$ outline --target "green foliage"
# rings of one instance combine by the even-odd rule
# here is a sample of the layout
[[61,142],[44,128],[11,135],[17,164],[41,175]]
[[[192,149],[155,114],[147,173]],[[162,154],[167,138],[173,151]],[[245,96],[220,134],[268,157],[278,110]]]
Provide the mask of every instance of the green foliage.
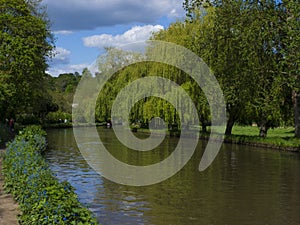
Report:
[[[119,69],[139,59],[140,55],[136,53],[123,51],[119,49],[113,48],[106,48],[106,53],[97,60],[100,73],[94,78],[91,77],[87,71],[85,75],[89,79],[85,79],[85,82],[95,82],[94,79],[102,79],[108,76],[112,72],[114,73],[113,77],[108,80],[102,90],[99,94],[96,106],[96,110],[95,114],[96,120],[101,122],[106,121],[110,119],[110,110],[114,100],[120,90],[128,84],[136,79],[141,77],[145,70],[145,68],[148,64],[147,63],[135,64],[128,67],[122,70]],[[91,113],[87,110],[86,109],[86,113],[85,118],[89,118]],[[87,92],[85,97],[93,95]],[[91,107],[87,104],[86,108],[88,109]]]
[[[278,18],[285,18],[284,9],[274,1],[270,0],[266,4],[252,3],[245,1],[212,1],[211,4],[205,4],[203,0],[185,1],[185,6],[194,7],[186,11],[193,14],[187,21],[171,24],[169,28],[154,34],[152,40],[161,40],[183,45],[199,55],[210,67],[219,81],[225,97],[228,119],[226,134],[231,134],[234,123],[238,121],[257,122],[265,132],[263,136],[267,134],[268,129],[290,121],[291,111],[291,89],[282,75],[280,63],[284,58],[281,51],[284,34],[282,28],[286,22]],[[96,118],[101,121],[110,119],[110,110],[114,99],[123,86],[138,78],[155,75],[171,79],[183,87],[189,94],[196,106],[201,124],[204,131],[210,123],[210,112],[207,99],[197,85],[182,72],[165,65],[151,63],[142,63],[126,68],[118,72],[103,89],[99,96],[96,109]],[[179,122],[175,111],[170,109],[170,105],[164,103],[160,100],[151,97],[137,103],[131,111],[130,117],[132,121],[140,120],[146,124],[152,117],[160,116],[170,124]],[[108,49],[107,53],[99,64],[100,71],[106,71],[105,67],[109,69],[118,67],[118,63],[122,66],[122,59],[125,64],[126,58],[122,58],[120,54]],[[202,9],[198,8],[204,5],[206,7]],[[189,118],[187,113],[184,118]]]
[[56,110],[58,109],[63,112],[67,113],[71,113],[72,112],[72,108],[73,98],[77,86],[81,78],[82,77],[76,74],[70,73],[68,74],[61,74],[57,77],[50,77],[52,76],[47,77],[47,89],[52,99],[53,103],[57,106]]
[[[148,76],[160,76],[175,81],[183,87],[188,89],[188,92],[197,103],[196,105],[200,108],[202,106],[208,107],[205,97],[199,105],[197,96],[200,95],[200,89],[194,84],[192,84],[192,79],[186,74],[173,66],[150,62],[141,62],[128,66],[114,74],[105,84],[98,97],[96,107],[96,120],[100,122],[110,120],[110,110],[117,95],[124,87],[137,79]],[[129,117],[131,123],[138,121],[146,127],[151,119],[155,117],[161,117],[170,126],[173,124],[180,124],[178,113],[172,105],[163,99],[154,97],[147,97],[136,103],[131,110]],[[100,79],[115,68],[119,68],[123,65],[129,64],[128,59],[137,59],[142,56],[110,48],[109,48],[104,56],[98,61],[99,65],[99,70],[104,72],[97,74],[96,78],[89,77],[85,82],[96,82],[92,79]],[[165,87],[153,86],[153,91],[159,88],[163,88],[165,94],[177,99],[178,104],[182,104],[184,100],[182,96],[177,96],[176,93],[171,93],[170,87]],[[143,83],[135,88],[137,89],[131,94],[127,95],[123,101],[129,102],[134,98],[133,94],[142,93],[138,90],[144,90]],[[190,109],[181,112],[184,119],[183,123],[190,119]],[[112,64],[113,59],[118,59]],[[89,105],[84,108],[89,109]],[[84,96],[92,96],[87,94]],[[189,84],[191,88],[187,87]],[[87,109],[85,113],[89,112]]]
[[[254,2],[250,1],[236,1],[232,0],[226,1],[184,0],[184,7],[188,16],[187,23],[197,27],[191,36],[191,46],[194,51],[207,62],[219,81],[225,97],[227,106],[228,120],[226,134],[230,134],[235,121],[256,121],[266,133],[270,127],[277,126],[284,122],[288,122],[291,115],[292,102],[290,101],[292,91],[290,87],[292,83],[286,75],[286,69],[294,72],[299,71],[297,54],[299,53],[299,36],[295,33],[300,31],[295,27],[299,25],[299,1],[286,1],[280,2],[272,0]],[[295,69],[291,70],[284,63],[291,58],[289,65]]]
[[59,111],[53,112],[48,113],[46,117],[46,122],[51,124],[60,123],[64,123],[65,120],[68,120],[66,121],[71,122],[72,120],[72,115],[70,113],[62,112],[60,109]]
[[27,1],[25,0],[0,0],[0,89],[0,108],[3,116],[12,116],[18,113],[22,113],[32,111],[31,108],[35,106],[35,111],[38,111],[36,107],[43,104],[36,104],[37,102],[41,103],[42,100],[47,97],[42,89],[45,75],[45,70],[47,67],[47,57],[50,56],[53,45],[53,40],[44,11],[39,5],[40,1],[36,0]]
[[283,2],[286,10],[286,14],[285,20],[286,18],[286,23],[284,27],[282,27],[283,31],[287,34],[284,37],[285,48],[282,49],[282,53],[285,55],[285,59],[283,62],[284,72],[288,75],[286,78],[293,87],[295,91],[300,92],[300,82],[299,84],[300,76],[300,24],[299,20],[300,16],[300,5],[298,0],[284,0]]
[[29,143],[30,146],[40,152],[40,153],[46,150],[47,143],[46,142],[46,133],[40,126],[36,125],[31,125],[26,127],[22,130],[19,133],[15,138],[16,141],[20,141],[24,140],[24,141]]
[[87,209],[80,204],[74,191],[70,184],[66,182],[60,183],[55,177],[40,153],[46,148],[45,132],[38,126],[31,126],[24,129],[7,147],[3,163],[3,170],[5,177],[5,189],[12,194],[18,202],[21,210],[20,221],[21,224],[30,224],[34,225],[39,224],[63,224],[67,225],[74,224],[97,224],[96,220]]

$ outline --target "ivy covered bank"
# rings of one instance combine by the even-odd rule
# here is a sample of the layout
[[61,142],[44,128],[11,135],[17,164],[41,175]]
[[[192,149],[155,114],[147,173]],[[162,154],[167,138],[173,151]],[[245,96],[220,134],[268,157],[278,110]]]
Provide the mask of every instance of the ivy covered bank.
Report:
[[46,133],[38,126],[29,126],[20,132],[13,141],[8,144],[3,161],[3,170],[5,178],[5,190],[13,195],[20,207],[21,213],[19,220],[20,224],[33,225],[52,224],[85,225],[98,224],[91,212],[80,203],[71,185],[67,182],[59,182],[52,172],[42,156],[42,152],[46,150]]

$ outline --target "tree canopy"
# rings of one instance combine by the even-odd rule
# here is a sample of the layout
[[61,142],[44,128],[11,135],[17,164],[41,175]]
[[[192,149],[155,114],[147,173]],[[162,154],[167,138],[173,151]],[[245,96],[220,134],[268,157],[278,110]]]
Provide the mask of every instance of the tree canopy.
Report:
[[226,134],[231,134],[232,125],[237,122],[256,122],[260,128],[260,135],[265,136],[269,128],[288,122],[291,110],[291,99],[292,87],[299,72],[299,67],[297,68],[299,57],[297,49],[299,49],[299,1],[286,1],[280,2],[273,0],[254,1],[224,0],[220,1],[190,0],[184,0],[184,7],[187,13],[187,22],[194,24],[203,24],[210,21],[210,28],[198,26],[199,36],[206,37],[196,39],[199,55],[209,64],[220,83],[226,99],[227,105],[228,121]]
[[1,117],[13,117],[18,113],[23,113],[36,111],[36,107],[35,103],[42,99],[47,98],[42,88],[43,83],[45,76],[45,71],[47,67],[47,60],[51,53],[54,45],[45,11],[40,4],[41,0],[0,0],[0,89],[0,107]]
[[[201,57],[210,68],[216,77],[224,94],[228,119],[226,133],[230,134],[235,123],[246,124],[257,124],[259,129],[259,135],[265,137],[269,128],[285,125],[295,125],[295,136],[300,138],[300,70],[299,65],[300,55],[300,5],[298,0],[260,0],[256,1],[232,0],[184,0],[183,6],[186,11],[187,16],[184,21],[178,21],[172,24],[166,29],[153,34],[150,39],[171,42],[186,47]],[[72,74],[62,74],[56,78],[46,75],[47,59],[51,54],[54,44],[45,10],[41,5],[41,0],[0,0],[0,115],[2,119],[6,117],[24,113],[33,113],[44,118],[48,112],[59,110],[58,115],[62,113],[71,113],[73,96],[81,77],[80,73]],[[195,104],[203,131],[206,132],[206,128],[210,123],[211,117],[209,104],[201,89],[192,78],[177,68],[160,63],[146,62],[130,64],[142,55],[126,52],[116,48],[106,47],[104,55],[97,60],[99,73],[93,74],[86,68],[82,73],[86,82],[95,82],[100,80],[112,71],[117,71],[104,86],[98,97],[95,112],[96,121],[105,121],[111,119],[111,107],[120,90],[128,84],[140,78],[148,76],[159,76],[172,80],[182,87],[189,95]],[[153,117],[160,117],[165,120],[170,127],[180,124],[178,113],[172,105],[165,100],[155,97],[148,97],[134,104],[129,117],[132,123],[138,121],[146,126]],[[84,117],[89,118],[92,111],[87,104]],[[187,109],[182,117],[188,119],[189,113]],[[162,87],[165,92],[169,91],[166,87]],[[130,96],[124,100],[129,101]],[[87,122],[83,117],[82,122]],[[146,54],[150,54],[149,48]]]
[[[295,1],[285,1],[279,2],[274,0],[254,1],[243,1],[229,0],[217,1],[187,0],[183,3],[187,13],[187,21],[181,21],[171,24],[169,28],[154,34],[151,39],[176,43],[190,49],[201,57],[210,67],[219,81],[225,97],[228,119],[226,134],[231,134],[232,128],[235,123],[249,124],[256,123],[259,128],[259,135],[265,137],[269,128],[293,123],[291,117],[299,111],[299,106],[293,114],[292,107],[292,93],[299,93],[299,4]],[[121,85],[135,79],[138,75],[149,76],[153,74],[168,78],[178,83],[190,94],[196,105],[203,128],[205,131],[205,124],[209,124],[210,114],[207,100],[197,85],[182,72],[164,65],[154,64],[140,64],[125,69],[118,74]],[[172,111],[167,103],[160,102],[160,99],[148,98],[138,103],[133,109],[131,115],[132,120],[141,120],[146,123],[151,116],[161,116],[169,123],[176,123],[176,112]],[[101,119],[109,118],[109,107],[120,87],[115,80],[106,86],[107,90],[99,102],[96,114],[102,111]]]

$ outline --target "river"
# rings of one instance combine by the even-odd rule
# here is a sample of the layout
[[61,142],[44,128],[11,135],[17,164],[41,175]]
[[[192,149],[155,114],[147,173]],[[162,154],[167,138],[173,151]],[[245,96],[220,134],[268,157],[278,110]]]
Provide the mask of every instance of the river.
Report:
[[[200,140],[193,156],[183,169],[172,177],[160,183],[143,187],[136,187],[117,184],[102,177],[91,168],[80,154],[75,141],[72,129],[52,129],[47,132],[49,148],[45,156],[52,170],[60,180],[67,180],[75,189],[80,201],[92,210],[101,224],[106,225],[187,225],[220,224],[300,224],[300,155],[296,154],[252,147],[227,144],[223,144],[219,153],[212,165],[202,173],[197,170],[206,143]],[[122,152],[127,152],[126,161],[131,159],[135,162],[140,157],[137,152],[132,153],[118,142],[111,129],[98,128],[98,133],[112,154],[122,159]],[[172,151],[178,142],[177,138],[171,137],[164,140],[159,150],[163,154],[154,154],[163,157]],[[141,154],[144,158],[151,157],[151,154]],[[145,138],[145,134],[138,134],[141,138]]]

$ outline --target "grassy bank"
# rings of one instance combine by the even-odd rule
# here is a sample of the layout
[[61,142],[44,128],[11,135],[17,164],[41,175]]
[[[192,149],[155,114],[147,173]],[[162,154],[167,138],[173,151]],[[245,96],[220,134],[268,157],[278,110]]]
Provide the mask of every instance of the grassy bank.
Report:
[[232,135],[225,137],[225,142],[227,142],[239,144],[243,144],[255,146],[271,148],[278,149],[286,151],[291,151],[300,152],[300,139],[294,137],[294,128],[290,127],[284,128],[279,128],[269,129],[267,137],[263,138],[258,136],[259,131],[257,127],[253,126],[235,126],[232,131]]
[[42,224],[81,225],[86,225],[97,224],[97,222],[89,210],[80,204],[74,191],[72,186],[66,182],[60,182],[53,174],[42,156],[42,152],[45,150],[46,146],[45,132],[35,125],[22,130],[7,147],[3,162],[3,170],[5,178],[5,187],[6,191],[12,194],[19,204],[21,212],[20,219],[20,223],[30,225]]
[[[254,126],[234,126],[232,131],[232,135],[224,137],[224,142],[227,143],[241,144],[246,145],[276,149],[285,151],[289,151],[300,152],[300,139],[294,138],[294,128],[290,127],[284,128],[279,128],[269,129],[267,137],[263,138],[258,136],[259,132],[258,128]],[[208,139],[210,131],[210,129],[208,126],[208,133],[200,133],[200,139]],[[179,136],[181,131],[176,131],[172,132],[168,131],[166,135],[173,136]],[[138,132],[142,132],[149,133],[149,130],[145,129],[138,129]],[[157,130],[158,135],[161,131]]]

